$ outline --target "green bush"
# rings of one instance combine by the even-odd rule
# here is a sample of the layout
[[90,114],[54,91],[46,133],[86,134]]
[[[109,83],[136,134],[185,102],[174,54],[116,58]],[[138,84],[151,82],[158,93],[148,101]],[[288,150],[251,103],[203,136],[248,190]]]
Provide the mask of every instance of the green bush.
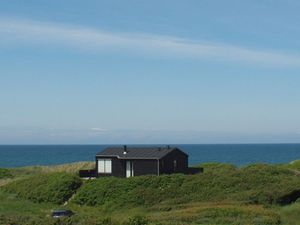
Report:
[[140,216],[131,217],[128,221],[121,223],[114,221],[113,222],[111,218],[97,219],[87,218],[83,220],[79,220],[81,219],[74,217],[58,218],[60,219],[48,217],[26,216],[15,216],[17,215],[11,216],[5,216],[0,214],[0,224],[21,225],[76,225],[146,225],[150,224],[148,219],[144,217]]
[[151,176],[141,176],[127,179],[115,178],[114,177],[108,178],[104,178],[88,181],[80,188],[74,199],[77,204],[95,206],[93,205],[119,206],[124,205],[128,206],[133,205],[151,205],[160,202],[178,195],[182,192],[177,187],[181,186],[186,176],[177,174],[175,175]]
[[280,222],[280,218],[276,213],[270,212],[269,213],[261,212],[245,211],[240,209],[234,208],[222,208],[216,209],[209,209],[204,211],[199,215],[197,220],[196,221],[200,223],[200,224],[208,220],[210,223],[221,224],[249,224],[257,225],[255,224],[266,225],[278,225],[282,222]]
[[224,163],[210,162],[206,162],[208,163],[203,163],[194,167],[198,168],[196,167],[202,168],[207,172],[212,172],[225,173],[229,171],[235,170],[238,168],[235,165],[231,164]]
[[295,160],[287,164],[282,164],[280,165],[281,167],[293,170],[297,170],[300,171],[300,160]]
[[81,179],[74,175],[63,173],[48,173],[50,174],[37,175],[24,179],[15,181],[10,183],[4,187],[6,191],[17,194],[17,196],[26,199],[30,200],[34,202],[47,202],[51,203],[60,204],[64,202],[70,198],[81,185]]
[[230,165],[205,165],[204,173],[195,175],[185,175],[179,174],[156,176],[143,176],[126,179],[118,178],[102,178],[86,182],[79,190],[73,201],[81,205],[115,207],[122,206],[135,206],[146,205],[150,206],[158,203],[165,202],[170,205],[180,203],[200,201],[200,202],[229,200],[232,201],[242,201],[257,204],[273,204],[280,203],[282,196],[285,196],[300,187],[300,178],[288,169],[280,168],[275,166],[260,164],[244,167],[239,169]]
[[0,179],[7,178],[12,178],[13,176],[8,169],[0,168]]
[[124,223],[124,225],[147,225],[149,224],[149,220],[147,218],[140,216],[136,216],[129,218],[129,221]]

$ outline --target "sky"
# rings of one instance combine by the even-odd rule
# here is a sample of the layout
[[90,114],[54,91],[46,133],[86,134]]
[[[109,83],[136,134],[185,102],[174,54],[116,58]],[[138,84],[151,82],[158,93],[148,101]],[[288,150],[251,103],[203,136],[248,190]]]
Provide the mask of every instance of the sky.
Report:
[[300,143],[300,2],[295,0],[217,0],[90,0],[86,1],[78,0],[1,0],[0,15],[0,144],[161,144],[276,143]]

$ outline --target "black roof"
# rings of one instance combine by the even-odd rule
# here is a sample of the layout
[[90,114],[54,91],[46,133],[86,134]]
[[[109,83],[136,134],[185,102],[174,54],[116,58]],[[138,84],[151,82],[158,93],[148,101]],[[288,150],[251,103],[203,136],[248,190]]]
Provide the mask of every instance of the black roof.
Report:
[[126,147],[126,154],[124,154],[125,147],[109,147],[107,148],[106,148],[102,151],[96,154],[96,156],[110,156],[117,157],[120,159],[160,159],[162,158],[171,152],[175,150],[177,150],[181,152],[186,155],[188,155],[176,147]]

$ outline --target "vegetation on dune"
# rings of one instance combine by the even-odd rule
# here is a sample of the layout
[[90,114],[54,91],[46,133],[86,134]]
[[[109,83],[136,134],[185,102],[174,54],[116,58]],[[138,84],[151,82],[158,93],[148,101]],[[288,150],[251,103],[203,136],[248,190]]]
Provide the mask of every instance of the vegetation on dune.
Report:
[[282,222],[282,224],[287,225],[299,225],[300,223],[300,213],[299,215],[300,209],[300,202],[297,201],[295,204],[293,204],[280,208],[277,210],[281,218]]
[[[249,199],[251,203],[260,204],[289,204],[297,200],[297,195],[293,200],[292,192],[300,193],[300,177],[291,170],[272,165],[260,164],[262,165],[251,165],[240,170],[247,175],[241,180],[245,180],[245,181],[240,188],[245,191],[245,196]],[[236,190],[238,193],[239,189]],[[291,199],[288,198],[291,196]]]
[[91,169],[95,168],[95,162],[83,161],[85,162],[78,162],[66,164],[59,165],[45,166],[34,166],[22,167],[10,169],[11,172],[14,176],[19,177],[23,177],[27,175],[40,174],[58,172],[62,172],[74,174],[77,174],[79,170],[86,169]]
[[226,163],[210,162],[206,162],[208,163],[204,163],[197,165],[193,166],[195,167],[198,168],[203,168],[205,172],[209,171],[220,172],[224,172],[234,170],[238,169],[237,168],[235,165]]
[[244,205],[237,203],[197,203],[193,204],[184,204],[178,209],[173,210],[154,214],[150,218],[151,221],[158,222],[163,225],[174,224],[188,224],[192,225],[201,224],[235,225],[239,224],[256,225],[258,224],[263,225],[276,225],[280,224],[280,216],[275,212],[269,209],[263,208],[262,206],[252,205]]
[[[277,165],[256,164],[238,168],[234,165],[218,163],[207,163],[199,165],[204,168],[204,173],[193,175],[174,174],[170,175],[133,177],[127,179],[110,177],[92,180],[82,181],[76,174],[76,168],[82,168],[83,163],[76,164],[44,167],[31,167],[6,170],[14,177],[7,179],[11,182],[0,188],[0,224],[32,225],[36,224],[53,225],[82,225],[86,224],[95,225],[188,225],[245,225],[295,225],[299,224],[299,215],[300,179],[297,164]],[[73,199],[68,201],[67,207],[76,213],[70,218],[55,220],[49,216],[53,209],[61,208],[61,204],[70,198],[76,192]],[[63,170],[69,171],[67,173],[57,172]]]
[[246,203],[261,204],[269,205],[270,204],[281,204],[287,196],[291,193],[298,190],[300,186],[300,179],[296,174],[289,170],[269,165],[260,164],[239,168],[229,165],[212,165],[204,165],[205,170],[204,174],[190,175],[175,174],[171,175],[134,177],[129,179],[111,178],[105,178],[88,181],[80,188],[74,199],[75,203],[83,205],[112,207],[128,205],[136,206],[143,205],[151,205],[160,203],[166,201],[171,205],[175,203],[218,201],[242,201]]
[[49,202],[59,204],[63,203],[71,197],[79,187],[82,183],[81,179],[74,175],[69,174],[65,173],[51,173],[47,174],[39,175],[34,175],[30,177],[24,179],[20,179],[10,183],[4,187],[6,191],[17,194],[17,196],[21,198],[30,200],[34,202]]
[[126,206],[150,205],[158,203],[168,198],[180,197],[180,187],[184,180],[185,176],[180,174],[175,175],[151,176],[141,176],[128,179],[116,178],[105,178],[87,181],[74,197],[74,202],[81,205],[97,206],[106,205],[106,207]]
[[0,168],[0,179],[7,178],[12,178],[13,176],[9,169]]
[[286,164],[281,164],[280,167],[293,170],[298,171],[300,171],[300,160],[295,160],[291,162]]
[[[135,216],[133,213],[124,208],[120,211],[115,211],[108,217],[101,211],[93,209],[96,212],[85,214],[91,208],[80,207],[80,212],[78,208],[73,217],[59,220],[52,219],[43,212],[39,214],[33,212],[32,214],[21,214],[17,213],[11,214],[0,214],[0,224],[6,224],[31,225],[35,224],[52,225],[56,224],[67,225],[83,225],[87,224],[92,225],[169,225],[200,225],[211,225],[215,224],[222,225],[258,225],[279,225],[281,220],[279,214],[270,209],[267,209],[260,206],[240,205],[237,203],[230,204],[203,203],[191,204],[178,205],[178,209],[163,211],[158,211],[148,210],[147,214]],[[120,213],[124,212],[123,218],[120,219]]]
[[159,225],[161,224],[154,223],[150,223],[148,219],[144,217],[137,216],[129,218],[127,221],[123,222],[113,221],[112,219],[108,218],[99,218],[97,219],[87,218],[80,220],[78,218],[74,217],[66,218],[54,219],[49,217],[47,218],[40,217],[24,216],[26,215],[18,216],[13,216],[1,215],[0,213],[0,224],[7,225],[7,224],[16,225],[42,225],[40,224],[47,225]]

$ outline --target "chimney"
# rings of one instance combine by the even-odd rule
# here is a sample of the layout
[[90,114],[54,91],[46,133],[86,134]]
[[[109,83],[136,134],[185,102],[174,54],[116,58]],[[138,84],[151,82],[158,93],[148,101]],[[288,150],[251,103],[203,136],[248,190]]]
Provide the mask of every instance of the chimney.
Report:
[[123,154],[127,154],[127,146],[125,145],[123,146],[124,150],[123,148]]

